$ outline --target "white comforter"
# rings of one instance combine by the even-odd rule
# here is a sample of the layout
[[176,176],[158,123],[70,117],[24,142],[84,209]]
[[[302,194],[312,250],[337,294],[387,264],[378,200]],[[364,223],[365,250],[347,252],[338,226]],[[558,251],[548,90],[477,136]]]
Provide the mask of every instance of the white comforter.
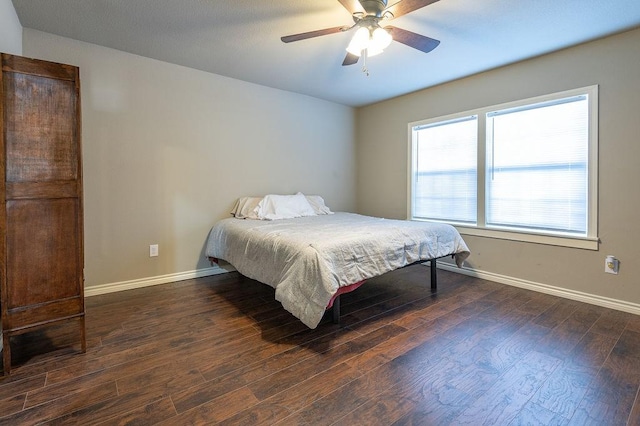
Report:
[[346,286],[402,267],[418,261],[453,255],[459,267],[469,255],[469,249],[455,228],[445,224],[383,219],[349,213],[332,214],[271,221],[229,218],[218,222],[211,230],[206,249],[206,255],[227,261],[241,274],[276,288],[275,298],[290,312],[311,328],[315,328],[320,321],[331,298],[341,286]]

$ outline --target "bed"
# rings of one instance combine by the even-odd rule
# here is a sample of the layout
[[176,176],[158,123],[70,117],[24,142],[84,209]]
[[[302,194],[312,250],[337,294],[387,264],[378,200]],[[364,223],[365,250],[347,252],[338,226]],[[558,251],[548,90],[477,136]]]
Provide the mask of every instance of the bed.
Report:
[[[322,200],[320,208],[313,208],[302,216],[272,214],[270,220],[265,220],[269,213],[277,210],[264,209],[255,219],[239,214],[238,203],[234,209],[236,217],[224,219],[215,224],[210,232],[205,253],[213,261],[223,260],[229,263],[241,274],[275,288],[275,297],[286,309],[310,328],[316,328],[328,308],[332,306],[334,314],[339,311],[339,294],[358,288],[366,280],[415,263],[450,256],[461,266],[470,253],[468,248],[455,228],[447,224],[385,219],[343,212],[331,213]],[[435,286],[435,268],[432,262],[432,286]],[[259,206],[250,211],[259,213]],[[265,197],[259,202],[264,204]]]

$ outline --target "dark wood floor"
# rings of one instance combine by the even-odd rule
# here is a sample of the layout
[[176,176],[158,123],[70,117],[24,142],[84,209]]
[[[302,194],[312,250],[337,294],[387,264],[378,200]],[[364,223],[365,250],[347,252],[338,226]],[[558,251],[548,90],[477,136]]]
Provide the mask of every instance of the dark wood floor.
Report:
[[0,424],[150,424],[407,425],[485,424],[608,425],[640,425],[640,317],[633,315],[446,272],[439,271],[439,291],[433,296],[429,290],[428,268],[419,264],[370,281],[354,293],[344,295],[342,326],[325,321],[315,330],[308,329],[279,306],[272,289],[235,273],[87,298],[88,353],[81,355],[75,323],[17,337],[12,343],[15,360],[11,377],[0,378]]

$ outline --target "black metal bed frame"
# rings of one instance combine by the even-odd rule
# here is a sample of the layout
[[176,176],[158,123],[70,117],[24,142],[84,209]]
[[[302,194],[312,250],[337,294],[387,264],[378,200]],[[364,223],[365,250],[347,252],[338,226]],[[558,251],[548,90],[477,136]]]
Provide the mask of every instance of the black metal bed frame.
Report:
[[[401,268],[405,268],[411,266],[424,263],[428,261],[430,262],[430,277],[431,291],[433,292],[437,290],[437,267],[437,258],[426,260],[421,260],[407,265]],[[340,323],[340,303],[341,295],[338,295],[335,299],[332,306],[331,311],[332,321],[335,325]]]

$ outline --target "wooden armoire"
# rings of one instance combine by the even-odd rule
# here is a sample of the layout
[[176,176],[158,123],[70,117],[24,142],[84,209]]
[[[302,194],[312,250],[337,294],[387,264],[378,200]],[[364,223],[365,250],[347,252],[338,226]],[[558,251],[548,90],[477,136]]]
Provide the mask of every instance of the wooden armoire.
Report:
[[20,347],[11,348],[11,337],[65,321],[76,321],[79,327],[79,339],[82,351],[86,351],[83,278],[83,222],[80,99],[79,71],[77,67],[5,54],[1,54],[0,89],[0,173],[0,191],[3,203],[0,213],[0,297],[4,374],[10,374],[12,349],[16,352]]

